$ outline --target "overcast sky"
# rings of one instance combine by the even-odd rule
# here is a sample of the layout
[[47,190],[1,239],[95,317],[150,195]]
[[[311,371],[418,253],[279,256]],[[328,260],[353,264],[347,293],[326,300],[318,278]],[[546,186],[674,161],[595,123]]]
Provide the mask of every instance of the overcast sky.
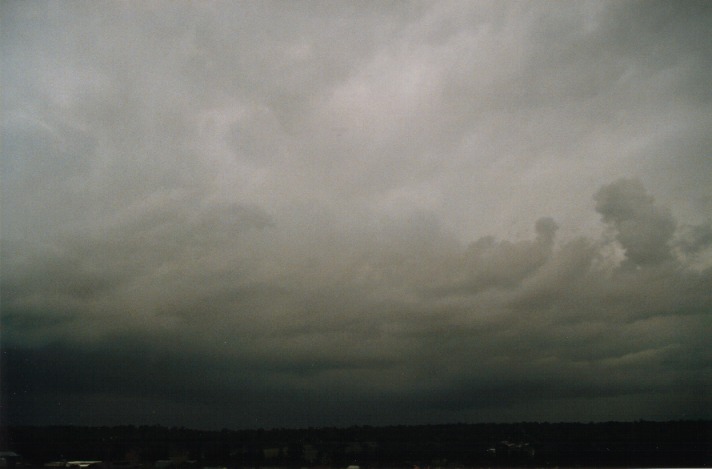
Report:
[[2,350],[3,420],[10,423],[115,425],[153,423],[205,428],[299,427],[495,421],[681,419],[712,418],[712,3],[704,1],[496,1],[452,2],[391,1],[180,2],[6,1],[0,6],[2,70]]

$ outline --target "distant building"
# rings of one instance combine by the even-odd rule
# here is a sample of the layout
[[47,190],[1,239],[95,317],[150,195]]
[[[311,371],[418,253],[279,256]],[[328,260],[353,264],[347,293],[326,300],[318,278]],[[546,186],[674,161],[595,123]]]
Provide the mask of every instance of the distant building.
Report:
[[20,455],[14,452],[10,451],[0,451],[0,468],[13,468],[18,464],[21,459]]
[[52,461],[44,464],[45,469],[46,468],[65,468],[66,466],[66,461]]
[[103,462],[94,460],[77,460],[75,461],[68,461],[65,465],[66,468],[82,469],[91,468],[103,468]]
[[505,440],[500,442],[499,442],[495,448],[490,448],[488,452],[499,455],[512,456],[527,456],[531,457],[534,456],[535,452],[534,448],[530,446],[530,444],[525,442],[515,443]]

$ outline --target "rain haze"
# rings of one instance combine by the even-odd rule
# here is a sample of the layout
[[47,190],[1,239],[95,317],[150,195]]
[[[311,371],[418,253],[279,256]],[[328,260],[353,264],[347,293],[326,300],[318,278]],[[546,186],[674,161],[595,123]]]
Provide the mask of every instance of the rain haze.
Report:
[[1,3],[2,165],[2,420],[14,424],[158,424],[213,429],[477,422],[708,419],[712,417],[712,18],[712,2],[602,1],[532,1],[59,2],[9,1]]

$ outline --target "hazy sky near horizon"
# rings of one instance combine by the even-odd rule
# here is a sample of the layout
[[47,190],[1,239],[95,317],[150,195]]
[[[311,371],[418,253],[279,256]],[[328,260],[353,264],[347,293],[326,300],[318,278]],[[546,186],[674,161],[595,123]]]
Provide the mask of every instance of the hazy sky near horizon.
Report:
[[601,1],[190,2],[3,2],[0,8],[2,155],[1,279],[3,420],[13,423],[152,424],[223,428],[541,420],[608,420],[712,418],[712,34],[711,2]]

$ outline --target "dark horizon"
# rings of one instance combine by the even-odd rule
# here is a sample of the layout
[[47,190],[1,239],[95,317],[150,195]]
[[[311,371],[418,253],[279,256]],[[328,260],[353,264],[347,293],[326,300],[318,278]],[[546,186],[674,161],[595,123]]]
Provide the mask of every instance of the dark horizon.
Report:
[[[84,429],[107,429],[111,430],[125,428],[158,428],[172,431],[177,430],[184,430],[203,433],[218,433],[224,431],[237,433],[246,432],[271,432],[290,431],[333,430],[345,431],[356,429],[422,428],[453,427],[464,426],[468,427],[489,426],[515,427],[519,425],[572,425],[577,426],[615,424],[627,425],[644,424],[665,425],[678,423],[712,425],[712,419],[696,418],[678,418],[680,419],[657,420],[640,419],[628,420],[575,421],[571,420],[557,421],[485,421],[473,422],[461,421],[413,423],[409,424],[395,423],[376,425],[355,423],[341,426],[337,425],[278,427],[248,427],[230,426],[210,428],[204,428],[181,425],[169,425],[158,423],[132,423],[91,425],[66,423],[40,424],[0,424],[3,433],[20,428],[51,429],[71,428]],[[3,442],[2,446],[7,447]]]
[[[586,384],[573,388],[568,393],[583,393],[583,397],[545,399],[546,392],[561,392],[556,383],[523,384],[518,391],[515,386],[478,389],[473,387],[471,397],[457,396],[458,389],[444,390],[442,396],[418,393],[357,396],[331,391],[297,395],[289,389],[260,393],[258,388],[243,385],[236,389],[212,389],[200,383],[214,363],[197,360],[195,355],[167,351],[133,340],[126,345],[108,343],[93,349],[58,344],[32,349],[2,347],[2,403],[1,413],[4,422],[14,425],[93,425],[152,424],[205,429],[238,428],[272,428],[347,427],[353,425],[407,425],[465,422],[471,423],[541,421],[558,422],[661,421],[709,419],[710,409],[701,404],[708,398],[704,386],[690,387],[681,394],[684,398],[674,406],[673,400],[642,413],[637,406],[621,411],[618,405],[606,409],[576,408],[575,404],[586,406],[590,392],[609,393],[602,389],[586,391]],[[475,399],[479,409],[490,410],[473,419],[465,413],[457,414],[458,405]],[[518,406],[535,403],[535,399],[544,399],[544,407],[519,412],[518,416],[507,417],[507,405],[516,410]],[[614,403],[632,397],[628,392],[620,396],[610,395],[604,402]],[[432,406],[443,411],[422,413]],[[650,395],[650,391],[639,389],[640,395]],[[561,404],[566,401],[571,410]]]

